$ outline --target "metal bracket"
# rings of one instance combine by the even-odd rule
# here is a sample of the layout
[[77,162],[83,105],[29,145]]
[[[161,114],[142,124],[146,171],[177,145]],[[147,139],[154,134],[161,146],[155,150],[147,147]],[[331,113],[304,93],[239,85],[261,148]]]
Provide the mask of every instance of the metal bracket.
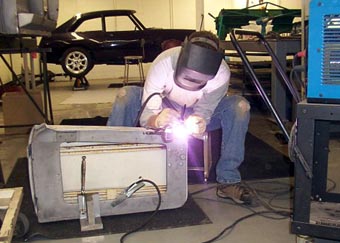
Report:
[[81,231],[87,231],[94,230],[103,229],[103,226],[102,221],[100,215],[99,196],[98,193],[90,193],[92,194],[79,195],[78,198],[80,214],[80,219]]
[[312,179],[313,175],[312,169],[307,162],[298,145],[296,140],[297,138],[297,122],[295,122],[292,127],[289,139],[288,149],[289,151],[289,156],[292,161],[296,163],[299,162],[302,166],[305,172],[308,179]]
[[81,169],[81,193],[78,197],[79,210],[80,214],[80,219],[81,231],[87,231],[94,230],[103,229],[103,226],[102,221],[100,215],[99,194],[97,193],[85,193],[85,189],[86,167],[86,156],[82,156]]
[[310,166],[308,164],[306,160],[303,155],[298,146],[296,146],[295,145],[294,150],[296,157],[296,159],[300,162],[306,173],[307,178],[311,179],[313,176],[312,170]]

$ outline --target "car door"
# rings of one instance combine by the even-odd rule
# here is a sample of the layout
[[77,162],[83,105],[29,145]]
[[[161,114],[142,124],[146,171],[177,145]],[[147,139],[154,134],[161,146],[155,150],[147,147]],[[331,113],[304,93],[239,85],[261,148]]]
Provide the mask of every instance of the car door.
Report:
[[84,19],[82,19],[80,24],[70,34],[72,41],[72,47],[82,47],[90,52],[94,62],[98,65],[104,61],[105,64],[105,59],[111,56],[105,52],[107,52],[106,48],[106,42],[109,37],[105,31],[104,24],[104,17],[100,15],[95,17]]
[[103,43],[103,49],[105,49],[105,52],[102,57],[114,63],[124,63],[124,56],[137,55],[143,55],[143,31],[139,27],[134,24],[128,16],[123,15],[121,16],[106,16],[104,21],[105,27],[106,39]]

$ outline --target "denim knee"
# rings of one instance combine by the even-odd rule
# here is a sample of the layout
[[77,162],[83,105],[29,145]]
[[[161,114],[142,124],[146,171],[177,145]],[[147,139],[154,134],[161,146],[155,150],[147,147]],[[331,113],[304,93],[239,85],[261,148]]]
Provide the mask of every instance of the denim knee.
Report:
[[108,119],[107,126],[134,126],[136,122],[135,121],[136,118],[140,109],[141,103],[142,88],[138,86],[125,86],[119,90],[114,103],[112,107],[111,113]]
[[119,99],[115,102],[124,101],[128,103],[129,103],[132,101],[137,99],[139,102],[141,95],[141,87],[137,86],[125,86],[119,89],[116,99]]
[[235,118],[238,120],[242,120],[248,117],[250,112],[250,106],[249,102],[243,97],[241,96],[235,96],[235,114]]

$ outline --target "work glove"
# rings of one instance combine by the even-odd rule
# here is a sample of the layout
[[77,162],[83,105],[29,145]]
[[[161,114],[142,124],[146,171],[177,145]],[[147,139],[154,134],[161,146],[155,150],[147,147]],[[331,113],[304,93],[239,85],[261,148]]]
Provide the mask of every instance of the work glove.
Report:
[[197,115],[189,115],[184,122],[186,129],[188,129],[193,136],[202,136],[206,129],[206,121],[201,117]]
[[172,109],[168,108],[165,108],[158,114],[156,119],[155,120],[155,126],[158,128],[163,128],[168,125],[170,125],[179,121],[180,117],[180,114],[176,111]]

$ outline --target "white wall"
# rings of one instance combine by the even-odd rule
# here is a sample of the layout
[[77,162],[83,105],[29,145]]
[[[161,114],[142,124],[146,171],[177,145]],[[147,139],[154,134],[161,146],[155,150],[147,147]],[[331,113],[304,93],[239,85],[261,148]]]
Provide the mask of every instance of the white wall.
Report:
[[[238,9],[246,7],[248,0],[157,0],[59,0],[59,11],[58,24],[61,24],[75,14],[81,12],[109,9],[133,9],[137,11],[137,17],[148,27],[171,28],[178,28],[195,29],[200,23],[201,17],[199,13],[203,11],[200,8],[204,7],[204,29],[216,33],[214,19],[208,15],[210,13],[216,17],[222,8],[229,9]],[[103,65],[97,65],[87,76],[88,79],[108,78],[111,79],[123,76],[123,66]],[[301,0],[272,0],[273,3],[289,8],[301,8]],[[0,76],[4,82],[11,80],[11,75],[4,66],[0,63]],[[20,55],[14,55],[13,60],[15,71],[21,73],[21,60]],[[63,72],[60,66],[49,64],[47,68],[57,74]],[[131,71],[133,75],[137,76],[137,68],[132,67]],[[254,0],[249,0],[250,5],[256,4],[260,1]],[[147,64],[143,66],[147,72],[149,65]],[[196,4],[199,9],[196,11]],[[7,54],[6,58],[9,58]]]

